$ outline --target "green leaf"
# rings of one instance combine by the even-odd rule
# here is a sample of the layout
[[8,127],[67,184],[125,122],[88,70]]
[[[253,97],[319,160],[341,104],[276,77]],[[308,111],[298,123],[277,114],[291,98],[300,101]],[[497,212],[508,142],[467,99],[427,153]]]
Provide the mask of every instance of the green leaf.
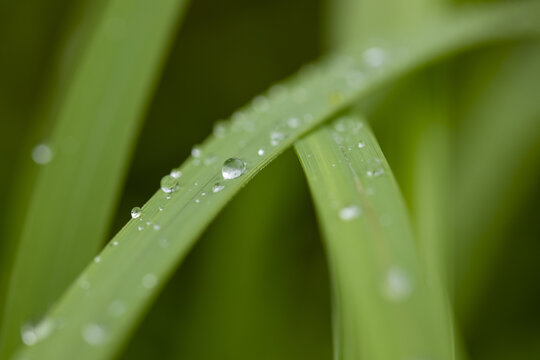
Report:
[[[484,8],[454,15],[410,36],[399,42],[389,41],[385,48],[358,49],[347,56],[341,56],[307,68],[284,85],[273,87],[268,94],[254,99],[253,103],[233,115],[231,123],[216,128],[216,136],[209,138],[180,169],[183,174],[179,179],[180,189],[169,198],[160,190],[144,205],[141,216],[131,221],[120,231],[99,256],[99,261],[90,265],[51,311],[45,320],[51,331],[48,337],[20,353],[20,359],[26,356],[44,359],[62,358],[103,359],[117,352],[161,288],[184,257],[207,225],[234,195],[265,166],[300,137],[328,118],[381,85],[420,65],[477,43],[537,33],[538,6],[534,3],[523,6],[502,6]],[[228,158],[238,158],[237,165],[246,162],[246,173],[234,179],[224,179],[221,172],[222,165]]]
[[133,145],[169,42],[174,31],[177,18],[188,1],[168,0],[154,4],[145,0],[112,0],[107,5],[94,33],[90,38],[59,111],[57,122],[48,144],[43,149],[50,149],[54,155],[52,161],[44,166],[36,182],[19,243],[3,313],[0,358],[4,359],[21,343],[19,334],[22,323],[38,320],[97,251],[104,240]]
[[423,268],[423,263],[418,253],[404,202],[384,156],[366,122],[355,115],[346,115],[337,119],[332,126],[327,126],[298,142],[296,148],[301,160],[314,200],[324,236],[333,283],[337,337],[335,341],[336,359],[375,359],[428,358],[449,359],[453,356],[451,329],[441,297],[434,293]]

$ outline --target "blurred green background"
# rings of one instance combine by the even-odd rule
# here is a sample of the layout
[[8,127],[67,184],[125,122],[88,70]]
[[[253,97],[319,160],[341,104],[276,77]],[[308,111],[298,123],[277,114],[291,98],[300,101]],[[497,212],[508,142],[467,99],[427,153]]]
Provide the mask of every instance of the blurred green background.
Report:
[[[537,278],[540,273],[540,211],[538,207],[540,175],[540,58],[537,44],[512,43],[486,49],[476,50],[413,75],[383,90],[365,107],[415,218],[416,214],[413,154],[421,147],[417,141],[426,125],[441,120],[449,130],[453,164],[447,182],[448,218],[456,219],[447,232],[451,244],[467,241],[467,236],[485,239],[462,264],[461,252],[455,252],[456,287],[454,297],[466,349],[472,359],[540,359],[540,283]],[[330,293],[327,270],[314,212],[301,169],[291,150],[266,169],[229,206],[210,227],[146,317],[121,356],[125,359],[326,359],[332,358]],[[211,131],[214,122],[227,116],[276,81],[282,79],[325,52],[330,0],[194,0],[178,33],[143,126],[110,234],[114,234],[129,218],[129,209],[145,202],[157,188],[160,177],[188,157],[192,146],[202,141]],[[14,193],[15,186],[32,182],[31,147],[46,139],[52,120],[40,117],[43,108],[53,107],[63,80],[69,76],[87,26],[99,12],[104,1],[31,0],[20,2],[1,0],[0,5],[0,197],[5,215],[12,206],[21,206],[32,193]],[[9,215],[0,216],[1,262],[8,265],[13,243],[10,239]],[[486,189],[482,208],[466,202],[467,193],[459,197],[460,189]],[[443,83],[446,90],[442,106],[430,97]],[[475,171],[488,176],[493,182],[475,185]],[[431,109],[440,105],[444,110],[445,120],[435,119]],[[468,221],[480,225],[478,232],[467,230]],[[493,259],[476,272],[475,265],[486,259]],[[517,129],[525,129],[531,136],[523,137]]]

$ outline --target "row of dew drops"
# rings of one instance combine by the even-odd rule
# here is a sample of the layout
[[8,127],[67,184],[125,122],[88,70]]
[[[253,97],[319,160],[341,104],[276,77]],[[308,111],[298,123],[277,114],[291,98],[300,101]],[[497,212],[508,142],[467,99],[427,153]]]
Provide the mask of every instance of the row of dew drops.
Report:
[[[347,55],[338,55],[331,58],[327,66],[332,70],[328,74],[337,79],[343,79],[346,87],[344,91],[355,91],[366,85],[370,69],[378,73],[387,62],[388,56],[386,50],[380,47],[372,47],[363,52],[363,63],[359,67],[355,58]],[[276,103],[292,100],[294,106],[307,102],[310,93],[302,86],[297,86],[290,89],[283,85],[275,85],[270,88],[268,95],[256,96],[250,105],[251,115],[264,114]],[[396,267],[389,270],[384,278],[383,293],[388,300],[398,302],[406,300],[409,296],[412,288],[409,278],[404,271]],[[42,321],[25,323],[21,328],[21,338],[24,345],[31,346],[45,339],[57,328],[61,328],[63,323],[46,318]],[[257,125],[247,115],[245,110],[240,110],[231,117],[230,123],[219,121],[214,125],[213,133],[216,138],[225,137],[228,131],[254,132]],[[301,115],[286,117],[281,128],[272,129],[269,133],[269,147],[277,147],[287,136],[287,130],[294,130],[304,125],[308,125],[314,121],[314,116],[308,112]],[[103,345],[110,339],[105,326],[97,323],[89,323],[81,328],[81,336],[86,343],[93,346]],[[229,158],[222,163],[221,174],[225,181],[240,177],[246,172],[247,166],[246,162],[238,158]],[[174,169],[161,179],[160,186],[168,200],[180,187],[179,182],[182,172],[178,169]],[[32,148],[31,157],[37,165],[45,165],[54,160],[54,152],[48,144],[41,143]],[[355,205],[348,205],[339,210],[339,217],[344,221],[350,221],[359,217],[362,213],[360,208]],[[201,147],[195,146],[192,151],[195,166],[212,164],[216,160],[216,156],[208,156],[203,159]],[[126,311],[126,304],[120,300],[113,300],[108,309],[110,317],[121,317]],[[324,71],[320,66],[311,64],[300,70],[298,77],[304,78]],[[152,289],[158,284],[158,277],[148,272],[141,280],[141,285],[146,289]],[[342,100],[342,94],[333,90],[327,98],[331,105],[338,105]],[[142,220],[142,208],[134,207],[131,211],[131,218]],[[149,226],[158,231],[162,226],[147,221],[138,226],[138,230],[144,230],[144,225]],[[217,193],[225,189],[225,183],[217,182],[212,186],[212,193]],[[83,290],[91,288],[89,282],[83,279],[78,283]],[[268,153],[264,145],[256,151],[260,158]],[[369,176],[378,176],[383,173],[375,171]],[[94,257],[95,264],[101,262],[101,257]],[[356,146],[360,149],[364,148],[365,144],[361,142]],[[163,239],[162,246],[166,247],[169,243]],[[110,245],[117,246],[119,242],[113,241]],[[251,116],[255,121],[257,116]],[[203,191],[202,196],[207,195]]]
[[[315,64],[309,64],[300,69],[296,78],[307,83],[309,79],[317,79],[326,74],[331,79],[339,80],[335,87],[340,89],[344,92],[328,89],[327,100],[332,105],[338,105],[342,102],[344,93],[353,92],[363,88],[369,83],[369,76],[382,74],[382,70],[389,62],[390,57],[388,49],[378,46],[374,46],[365,50],[360,58],[346,54],[335,54],[322,61],[321,65]],[[246,115],[246,108],[233,113],[230,122],[220,120],[214,125],[213,134],[217,137],[224,137],[228,131],[236,131],[255,132],[257,125],[255,121],[258,115],[263,115],[269,111],[273,105],[290,101],[293,107],[307,102],[310,97],[310,93],[302,84],[290,85],[284,85],[278,84],[271,87],[267,94],[256,96],[247,108],[250,112],[250,116]],[[31,158],[37,165],[45,165],[53,161],[56,152],[46,141],[35,145],[31,152]],[[313,123],[314,117],[309,112],[301,115],[287,117],[284,122],[286,128],[295,129],[303,125]],[[68,137],[57,146],[67,152],[71,152],[79,147],[78,141],[72,137]],[[270,146],[277,146],[287,135],[278,129],[270,133]],[[204,159],[204,164],[207,165],[215,160],[215,156]],[[256,151],[259,156],[263,156],[267,151],[262,147]],[[393,58],[400,53],[396,47],[393,52]],[[196,160],[193,164],[198,165],[202,161]],[[194,148],[194,156],[197,148]]]

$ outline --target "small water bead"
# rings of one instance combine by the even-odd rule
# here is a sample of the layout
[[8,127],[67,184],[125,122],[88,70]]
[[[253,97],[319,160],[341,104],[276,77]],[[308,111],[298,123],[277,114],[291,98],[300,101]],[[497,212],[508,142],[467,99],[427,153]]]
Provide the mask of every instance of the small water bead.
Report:
[[265,154],[265,150],[261,148],[261,149],[258,150],[257,153],[259,156],[264,156]]
[[363,56],[363,58],[366,63],[367,64],[372,67],[377,68],[381,67],[385,63],[387,59],[387,55],[385,50],[379,47],[375,46],[368,49],[364,51]]
[[291,128],[298,128],[300,125],[300,120],[298,118],[294,117],[287,119],[287,125]]
[[345,124],[344,124],[340,122],[341,123],[336,123],[334,127],[336,131],[341,132],[342,132],[346,131],[346,127]]
[[22,326],[20,331],[21,339],[24,344],[28,346],[32,346],[48,337],[54,328],[54,322],[48,319],[46,319],[36,324],[28,323]]
[[149,274],[144,275],[141,281],[142,284],[145,288],[150,289],[154,288],[157,284],[157,276],[151,273],[147,273]]
[[163,211],[165,209],[161,206],[159,206],[158,209],[159,211]]
[[342,220],[346,221],[350,221],[357,218],[361,215],[362,211],[361,210],[358,206],[354,205],[350,205],[341,209],[339,212],[339,216]]
[[158,224],[154,224],[153,227],[153,228],[155,231],[159,231],[161,228],[162,227]]
[[123,302],[119,300],[114,300],[109,306],[108,311],[111,317],[119,317],[124,314],[126,310],[126,306]]
[[114,246],[118,246],[119,244],[119,242],[117,241],[113,241],[112,244]]
[[200,203],[200,200],[199,199],[195,199],[194,202],[196,203]]
[[222,168],[222,175],[224,179],[228,180],[237,178],[244,174],[246,170],[246,164],[243,160],[236,158],[229,158],[223,163]]
[[215,123],[213,127],[213,135],[219,138],[224,137],[226,134],[227,126],[226,128],[226,123],[223,121],[219,121]]
[[84,326],[81,331],[81,334],[84,341],[90,345],[95,346],[103,345],[108,339],[107,332],[103,326],[95,323],[91,323]]
[[272,131],[270,134],[270,142],[272,146],[276,146],[280,144],[283,140],[285,137],[283,133],[276,131]]
[[361,148],[360,149],[365,147],[365,143],[363,142],[359,142],[357,146],[359,147],[357,148]]
[[386,274],[383,285],[383,295],[389,300],[395,302],[400,302],[404,301],[411,295],[412,291],[412,283],[410,278],[404,270],[396,266],[389,269]]
[[85,291],[90,289],[91,285],[89,281],[87,279],[83,278],[82,278],[78,280],[78,284],[81,289]]
[[174,192],[179,189],[178,188],[178,178],[176,178],[170,175],[167,175],[163,176],[160,182],[160,186],[162,191],[167,194],[173,193]]
[[202,153],[202,152],[201,148],[197,145],[192,148],[191,154],[194,158],[198,158],[201,157]]
[[167,248],[169,246],[169,242],[167,238],[163,238],[159,240],[159,243],[162,248]]
[[180,169],[178,168],[174,168],[176,169],[172,169],[170,173],[170,176],[176,179],[180,178],[182,175],[182,173]]
[[140,225],[138,227],[138,231],[140,231],[144,230],[144,226]]
[[134,219],[139,218],[141,216],[142,212],[141,208],[139,207],[134,207],[131,211],[131,217]]
[[101,257],[100,256],[96,256],[94,259],[95,264],[96,263],[100,263],[101,261]]
[[213,193],[215,193],[219,192],[224,189],[224,185],[220,184],[221,183],[218,183],[214,184],[212,189]]
[[382,168],[378,168],[380,169],[371,169],[366,172],[367,176],[372,177],[376,177],[380,176],[384,174],[384,169]]
[[31,155],[34,162],[39,165],[44,165],[49,163],[53,158],[53,153],[50,147],[46,144],[41,143],[35,146],[32,151]]

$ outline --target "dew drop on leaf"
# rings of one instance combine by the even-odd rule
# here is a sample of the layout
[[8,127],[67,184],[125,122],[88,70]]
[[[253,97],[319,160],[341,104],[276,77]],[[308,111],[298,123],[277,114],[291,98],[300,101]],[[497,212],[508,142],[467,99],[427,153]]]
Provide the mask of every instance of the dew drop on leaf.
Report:
[[167,194],[169,194],[174,192],[179,189],[178,188],[178,179],[170,175],[167,175],[163,176],[160,182],[160,186],[162,191]]
[[229,158],[223,163],[222,168],[222,174],[223,178],[228,180],[237,178],[244,174],[246,170],[246,164],[243,160],[236,158]]
[[134,219],[139,218],[141,216],[142,212],[141,208],[139,207],[134,207],[131,211],[131,217]]
[[409,277],[404,270],[399,267],[395,266],[390,268],[387,272],[384,280],[383,287],[383,295],[389,300],[395,302],[401,302],[407,299],[410,295],[412,291],[412,285],[411,281]]
[[53,153],[50,147],[46,144],[37,144],[33,149],[31,155],[33,160],[36,164],[43,165],[48,164],[53,158]]
[[220,184],[221,183],[218,183],[214,184],[214,185],[212,189],[213,193],[215,193],[219,192],[224,189],[224,185]]
[[350,205],[343,208],[339,210],[339,216],[342,220],[346,221],[350,221],[354,219],[359,217],[361,214],[361,210],[358,206],[354,205]]
[[103,345],[107,341],[108,337],[107,332],[103,326],[93,323],[91,323],[84,326],[81,331],[81,334],[85,342],[92,346],[96,346]]

